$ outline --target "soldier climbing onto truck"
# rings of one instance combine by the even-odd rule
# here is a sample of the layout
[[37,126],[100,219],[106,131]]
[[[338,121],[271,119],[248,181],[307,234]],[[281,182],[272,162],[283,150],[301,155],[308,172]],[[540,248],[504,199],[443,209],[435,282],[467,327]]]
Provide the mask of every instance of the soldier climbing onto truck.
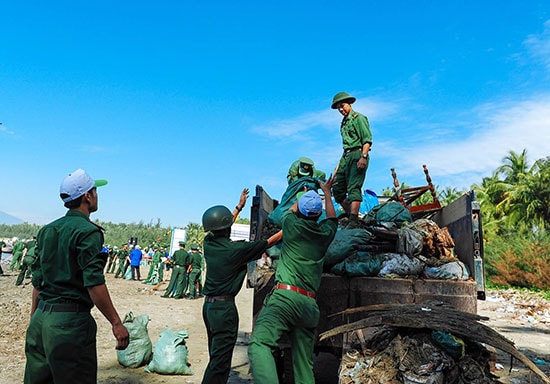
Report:
[[367,117],[353,110],[351,106],[357,99],[345,92],[339,92],[333,98],[331,109],[337,109],[343,116],[340,129],[343,146],[343,154],[335,171],[335,178],[333,190],[334,198],[337,203],[341,204],[349,218],[348,229],[356,228],[358,225],[358,218],[359,210],[362,199],[362,189],[370,159],[369,154],[372,143],[372,135]]
[[311,190],[302,195],[284,215],[282,220],[283,238],[281,255],[275,276],[275,285],[265,302],[257,320],[249,348],[249,356],[253,377],[257,384],[278,383],[277,370],[273,352],[283,334],[288,331],[291,337],[293,370],[296,383],[314,383],[313,366],[313,356],[315,340],[315,332],[320,319],[320,313],[316,298],[317,291],[320,287],[325,253],[336,234],[338,223],[331,197],[331,188],[334,180],[331,174],[326,183],[319,183],[325,196],[326,218],[319,223],[317,222],[323,211],[322,199],[315,190]]

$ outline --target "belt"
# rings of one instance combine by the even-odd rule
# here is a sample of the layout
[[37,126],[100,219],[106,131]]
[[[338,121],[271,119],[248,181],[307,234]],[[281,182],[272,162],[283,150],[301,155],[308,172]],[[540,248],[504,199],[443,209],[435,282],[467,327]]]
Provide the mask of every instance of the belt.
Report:
[[86,307],[80,304],[74,303],[58,303],[50,304],[43,301],[38,302],[38,308],[46,312],[89,312],[90,310]]
[[304,289],[294,286],[286,284],[276,284],[273,289],[273,290],[280,289],[285,290],[289,290],[297,292],[300,294],[307,296],[311,298],[315,298],[316,297],[315,293],[310,292]]
[[206,296],[205,298],[205,302],[209,303],[213,303],[216,301],[222,301],[233,302],[235,301],[235,297],[233,296],[226,295],[224,296]]
[[344,149],[344,150],[343,154],[346,155],[351,152],[358,151],[358,150],[362,150],[362,147],[358,146],[360,147],[355,147]]

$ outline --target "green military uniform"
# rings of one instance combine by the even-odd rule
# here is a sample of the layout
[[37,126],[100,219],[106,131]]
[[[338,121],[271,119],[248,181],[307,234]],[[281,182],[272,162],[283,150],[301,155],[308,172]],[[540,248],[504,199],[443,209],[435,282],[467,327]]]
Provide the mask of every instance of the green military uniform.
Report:
[[17,286],[21,285],[25,277],[30,277],[31,271],[31,267],[36,260],[35,254],[36,244],[36,240],[29,240],[25,246],[27,250],[26,254],[23,258],[22,264],[21,266],[21,270],[16,280],[15,285]]
[[[313,384],[313,353],[315,330],[319,321],[319,310],[315,297],[320,284],[325,252],[332,241],[337,229],[337,219],[324,219],[319,225],[316,221],[303,219],[293,212],[288,210],[282,220],[283,238],[282,251],[275,277],[276,284],[284,284],[284,288],[274,290],[266,300],[255,325],[253,336],[249,348],[249,355],[255,383],[278,383],[277,371],[272,352],[284,332],[290,332],[295,383]],[[301,294],[294,290],[301,290]]]
[[117,270],[115,274],[115,278],[118,278],[120,275],[123,279],[124,278],[126,271],[127,268],[129,264],[126,259],[129,255],[129,253],[127,249],[122,248],[118,253],[118,266]]
[[3,270],[1,266],[1,257],[2,253],[1,249],[5,246],[5,242],[1,240],[0,241],[0,275],[3,275],[4,274]]
[[344,153],[340,160],[332,190],[336,202],[340,203],[347,197],[350,202],[355,201],[362,201],[362,188],[369,163],[369,155],[366,159],[366,167],[362,169],[357,168],[357,163],[361,157],[362,153],[362,146],[368,142],[372,144],[372,135],[367,117],[359,113],[352,110],[349,114],[343,118],[340,131],[342,138]]
[[247,270],[247,263],[260,257],[267,248],[267,240],[252,242],[233,242],[229,239],[208,235],[204,242],[204,255],[207,265],[205,282],[203,292],[206,296],[203,306],[203,315],[208,337],[208,347],[210,359],[202,381],[203,384],[226,384],[230,372],[233,350],[237,339],[239,318],[234,298],[241,289]]
[[147,279],[142,283],[147,284],[157,285],[159,282],[163,280],[163,267],[164,265],[161,259],[161,257],[165,255],[160,250],[156,249],[153,255],[153,257],[150,265],[148,274]]
[[307,176],[320,179],[324,182],[326,178],[326,173],[322,171],[315,168],[313,160],[306,157],[300,157],[299,159],[292,163],[288,170],[287,179],[289,185],[293,182],[299,179],[300,177]]
[[187,277],[187,268],[189,264],[188,260],[189,256],[185,249],[179,249],[174,252],[172,258],[172,265],[173,269],[169,283],[165,293],[162,297],[170,297],[175,288],[175,290],[173,297],[177,299],[182,299],[187,289],[188,280]]
[[118,250],[117,247],[109,247],[108,259],[106,269],[106,273],[113,273],[116,265],[116,259],[118,254]]
[[38,233],[36,266],[33,270],[32,284],[39,292],[38,296],[39,302],[27,329],[25,351],[27,360],[24,383],[97,383],[96,323],[89,311],[94,305],[87,288],[106,283],[103,273],[107,255],[102,255],[103,234],[100,228],[94,224],[81,211],[69,210],[65,216],[43,227]]
[[200,282],[200,278],[202,270],[202,254],[198,251],[192,251],[189,257],[189,263],[191,267],[189,274],[189,298],[193,299],[197,298],[199,293],[197,286]]
[[12,261],[11,261],[9,269],[10,271],[19,270],[21,266],[21,262],[23,251],[25,247],[25,243],[20,240],[18,240],[13,244],[12,253]]

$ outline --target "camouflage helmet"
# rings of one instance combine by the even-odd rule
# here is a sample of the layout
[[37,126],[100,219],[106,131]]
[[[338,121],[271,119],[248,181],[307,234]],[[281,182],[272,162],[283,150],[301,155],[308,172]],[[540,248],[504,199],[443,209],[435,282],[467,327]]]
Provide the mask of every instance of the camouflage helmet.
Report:
[[205,211],[202,217],[202,221],[203,227],[205,231],[213,231],[225,229],[230,228],[233,222],[233,215],[230,210],[226,207],[221,205],[217,205],[210,208]]
[[338,92],[333,98],[332,104],[331,107],[333,109],[337,109],[339,103],[344,102],[351,104],[355,102],[356,98],[352,96],[345,92]]

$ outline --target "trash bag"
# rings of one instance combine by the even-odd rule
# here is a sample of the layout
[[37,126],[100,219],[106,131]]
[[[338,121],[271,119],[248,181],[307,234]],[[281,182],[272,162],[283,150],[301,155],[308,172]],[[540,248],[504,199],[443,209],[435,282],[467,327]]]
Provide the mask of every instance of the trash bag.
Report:
[[148,334],[147,325],[149,321],[148,315],[144,315],[134,316],[131,311],[124,316],[123,324],[128,330],[130,338],[130,342],[126,349],[122,350],[117,350],[117,357],[118,361],[122,366],[134,368],[147,364],[150,361],[152,353],[152,343]]
[[317,191],[318,187],[318,183],[316,179],[311,177],[302,177],[289,184],[278,206],[269,214],[268,219],[269,222],[279,228],[282,226],[282,218],[284,214],[294,203],[297,199],[297,194],[305,190],[313,190]]
[[377,276],[382,266],[384,259],[384,254],[373,255],[373,253],[357,251],[343,261],[333,266],[330,272],[338,275],[342,275],[352,277],[368,277]]
[[129,265],[126,270],[125,274],[124,275],[124,279],[127,280],[132,280],[132,269],[130,265]]
[[372,208],[372,210],[368,213],[364,219],[367,222],[371,221],[380,222],[394,222],[400,227],[403,223],[408,222],[408,223],[412,222],[412,217],[410,211],[401,204],[397,202],[392,201],[388,201],[383,203]]
[[410,257],[418,255],[422,252],[423,246],[423,235],[417,231],[411,228],[407,227],[402,228],[397,230],[398,237],[396,245],[396,252],[405,254]]
[[441,331],[433,330],[431,334],[433,341],[440,346],[443,350],[454,358],[459,359],[463,357],[465,353],[465,344],[463,340],[449,333]]
[[[378,197],[377,197],[376,193],[368,189],[366,189],[363,194],[358,214],[361,216],[364,216],[376,206],[379,205]],[[333,203],[337,217],[346,213],[342,206],[338,203],[332,198]]]
[[383,253],[385,259],[382,266],[378,276],[394,275],[403,276],[416,276],[420,274],[424,268],[424,263],[415,257],[411,258],[405,255],[396,253]]
[[188,354],[188,349],[184,340],[188,337],[188,332],[184,330],[180,331],[176,331],[166,328],[160,335],[159,339],[154,345],[153,357],[151,361],[144,370],[150,373],[168,374],[192,375],[193,373],[187,360]]
[[428,267],[424,268],[424,277],[431,279],[454,280],[467,280],[470,275],[468,269],[466,265],[460,261],[454,261],[442,265],[437,267]]
[[324,267],[327,270],[336,264],[342,261],[353,254],[355,250],[354,246],[356,245],[368,243],[372,236],[370,232],[362,228],[356,228],[352,229],[346,229],[338,230],[333,240],[329,246],[325,254]]
[[362,197],[362,201],[360,205],[359,213],[361,214],[365,214],[372,210],[375,206],[379,205],[378,197],[377,197],[376,193],[368,189],[366,189]]

